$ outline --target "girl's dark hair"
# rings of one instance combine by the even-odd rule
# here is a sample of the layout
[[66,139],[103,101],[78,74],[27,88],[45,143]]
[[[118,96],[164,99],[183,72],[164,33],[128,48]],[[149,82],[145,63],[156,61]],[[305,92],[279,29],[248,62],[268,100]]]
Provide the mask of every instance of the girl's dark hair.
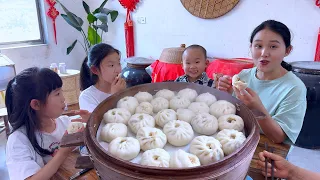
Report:
[[[291,46],[291,34],[289,28],[284,24],[280,22],[273,20],[268,20],[266,21],[265,21],[255,28],[251,35],[250,39],[250,43],[254,42],[253,41],[254,36],[260,31],[266,29],[268,29],[280,35],[283,39],[285,43],[286,48],[292,47]],[[289,71],[293,70],[292,69],[292,66],[284,61],[282,61],[281,64],[282,67]]]
[[37,141],[36,134],[40,128],[40,122],[37,117],[36,112],[30,105],[31,100],[34,99],[40,100],[41,104],[45,104],[48,96],[52,91],[58,88],[62,88],[62,81],[58,74],[51,70],[47,68],[41,68],[33,67],[24,70],[20,73],[13,79],[9,82],[6,90],[5,103],[7,108],[9,121],[12,127],[12,133],[24,125],[26,131],[26,135],[37,153],[42,156],[51,155],[53,152],[50,151],[41,147],[42,141],[42,137],[40,133],[39,133],[41,141],[40,143]]
[[100,71],[100,65],[103,59],[110,54],[116,52],[119,56],[120,54],[119,50],[118,50],[114,48],[110,45],[104,43],[100,43],[95,45],[89,50],[88,57],[87,56],[84,60],[80,71],[80,90],[84,90],[93,85],[97,82],[98,78],[98,76],[92,73],[90,69],[91,65],[97,67]]
[[200,49],[202,51],[205,58],[206,60],[207,58],[207,53],[206,49],[202,46],[200,45],[195,44],[188,46],[183,52],[183,53],[189,49]]

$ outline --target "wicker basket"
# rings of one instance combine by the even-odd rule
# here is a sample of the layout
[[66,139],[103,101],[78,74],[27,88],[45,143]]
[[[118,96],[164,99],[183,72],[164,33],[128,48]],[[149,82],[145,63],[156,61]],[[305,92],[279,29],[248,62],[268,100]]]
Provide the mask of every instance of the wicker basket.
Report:
[[185,49],[185,44],[181,44],[181,46],[180,47],[168,48],[167,48],[163,50],[159,59],[159,61],[172,64],[182,64],[182,56],[183,52]]
[[81,71],[68,69],[66,74],[64,74],[58,73],[61,78],[63,82],[63,84],[62,88],[65,99],[65,101],[67,104],[68,105],[77,104],[79,99],[80,91],[80,86],[79,82],[80,78],[80,72]]
[[230,11],[237,5],[240,0],[181,0],[182,5],[186,8],[185,9],[193,15],[204,19],[211,19],[216,18],[222,16]]

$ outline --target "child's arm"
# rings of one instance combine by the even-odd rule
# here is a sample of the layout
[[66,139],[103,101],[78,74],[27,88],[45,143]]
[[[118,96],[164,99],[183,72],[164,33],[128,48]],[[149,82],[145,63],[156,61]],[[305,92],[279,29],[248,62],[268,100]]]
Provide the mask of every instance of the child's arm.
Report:
[[81,116],[81,120],[80,118],[78,119],[74,119],[70,121],[74,122],[78,122],[87,123],[87,121],[88,121],[91,114],[89,111],[85,110],[77,110],[72,112],[74,116],[75,115],[79,115]]
[[35,174],[26,179],[31,180],[40,180],[49,179],[57,172],[59,168],[63,163],[66,158],[69,154],[74,148],[75,147],[72,147],[68,148],[60,148],[54,157],[42,168]]

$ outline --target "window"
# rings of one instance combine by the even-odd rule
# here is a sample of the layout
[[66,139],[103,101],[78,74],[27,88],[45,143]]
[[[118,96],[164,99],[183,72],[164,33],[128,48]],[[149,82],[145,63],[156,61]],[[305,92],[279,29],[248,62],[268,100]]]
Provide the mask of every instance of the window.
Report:
[[41,16],[42,13],[40,4],[42,0],[0,0],[0,45],[3,46],[20,45],[24,45],[41,44],[45,42],[42,19]]

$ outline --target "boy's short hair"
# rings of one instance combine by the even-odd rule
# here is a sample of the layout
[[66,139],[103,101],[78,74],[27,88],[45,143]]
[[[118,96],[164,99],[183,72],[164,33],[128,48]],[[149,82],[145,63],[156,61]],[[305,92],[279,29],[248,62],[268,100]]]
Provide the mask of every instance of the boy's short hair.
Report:
[[185,51],[187,51],[189,49],[200,49],[203,53],[205,57],[206,60],[207,58],[207,53],[206,49],[202,46],[200,45],[195,44],[188,46],[183,52],[184,55]]

